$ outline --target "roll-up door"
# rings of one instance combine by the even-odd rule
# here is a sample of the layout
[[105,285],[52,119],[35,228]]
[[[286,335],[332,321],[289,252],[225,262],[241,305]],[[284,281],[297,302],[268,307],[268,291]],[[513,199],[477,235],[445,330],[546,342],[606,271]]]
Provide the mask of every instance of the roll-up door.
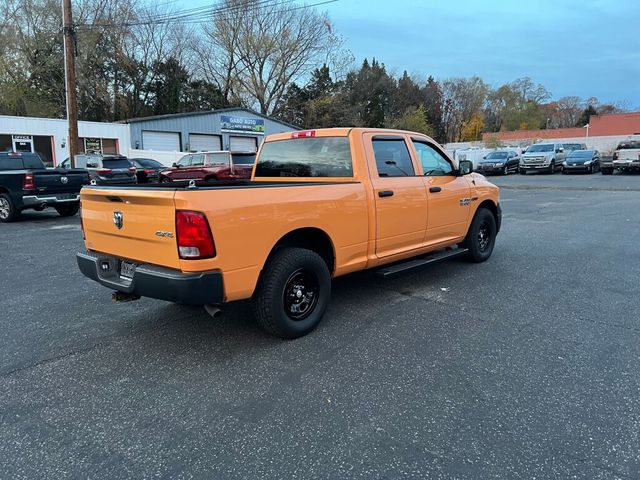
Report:
[[144,131],[142,133],[143,145],[143,149],[147,150],[166,151],[180,151],[180,134],[175,132],[166,132]]
[[252,136],[230,136],[230,152],[257,152],[257,138]]
[[222,150],[222,146],[221,137],[217,135],[195,134],[189,134],[190,144],[190,151],[194,152],[201,151],[218,151]]

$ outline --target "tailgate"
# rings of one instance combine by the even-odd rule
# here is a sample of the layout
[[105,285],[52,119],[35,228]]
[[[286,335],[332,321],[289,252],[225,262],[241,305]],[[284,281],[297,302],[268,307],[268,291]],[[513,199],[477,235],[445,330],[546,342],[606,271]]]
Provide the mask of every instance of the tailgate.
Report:
[[83,185],[89,184],[88,172],[84,170],[71,170],[67,171],[51,170],[38,170],[32,172],[36,189],[39,192],[51,194],[64,193],[78,193]]
[[628,160],[637,161],[640,157],[640,149],[621,149],[618,153],[618,159],[621,160]]
[[86,238],[86,245],[89,250],[108,254],[142,263],[148,263],[173,268],[180,268],[175,235],[175,224],[174,189],[156,190],[105,188],[83,188],[81,195],[83,226]]

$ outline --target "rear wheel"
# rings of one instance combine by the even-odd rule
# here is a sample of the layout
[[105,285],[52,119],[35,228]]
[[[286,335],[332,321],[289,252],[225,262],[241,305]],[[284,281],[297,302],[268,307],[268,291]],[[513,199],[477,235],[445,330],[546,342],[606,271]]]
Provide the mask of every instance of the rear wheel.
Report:
[[495,240],[497,232],[496,220],[492,212],[485,208],[480,208],[476,213],[470,227],[466,237],[461,246],[469,249],[469,257],[471,261],[478,263],[486,261],[491,255],[495,244]]
[[60,216],[65,217],[73,216],[77,214],[80,206],[79,202],[73,202],[75,203],[57,205],[54,207]]
[[20,212],[16,209],[8,194],[0,194],[0,222],[9,222],[14,221],[18,217]]
[[310,332],[320,323],[328,304],[331,290],[330,273],[326,263],[318,254],[310,250],[291,247],[277,251],[264,268],[252,301],[254,314],[259,325],[267,332],[282,338],[298,338]]

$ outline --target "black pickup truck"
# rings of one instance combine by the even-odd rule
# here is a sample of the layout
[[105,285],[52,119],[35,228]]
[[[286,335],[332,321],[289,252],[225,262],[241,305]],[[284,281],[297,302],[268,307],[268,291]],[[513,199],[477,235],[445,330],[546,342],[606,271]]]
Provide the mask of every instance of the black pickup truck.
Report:
[[87,170],[83,169],[64,170],[60,169],[47,169],[37,153],[0,152],[0,222],[9,222],[15,220],[22,210],[33,209],[40,211],[48,207],[54,207],[61,216],[72,216],[78,212],[80,204],[80,197],[79,192],[83,185],[89,184],[90,178]]

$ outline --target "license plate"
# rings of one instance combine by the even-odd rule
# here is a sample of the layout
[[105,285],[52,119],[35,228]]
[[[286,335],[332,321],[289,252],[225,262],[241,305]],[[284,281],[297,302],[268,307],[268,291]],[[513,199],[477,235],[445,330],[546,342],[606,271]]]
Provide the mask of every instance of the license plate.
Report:
[[122,261],[120,271],[120,275],[124,277],[130,278],[132,279],[135,271],[136,265],[136,264],[128,262]]

